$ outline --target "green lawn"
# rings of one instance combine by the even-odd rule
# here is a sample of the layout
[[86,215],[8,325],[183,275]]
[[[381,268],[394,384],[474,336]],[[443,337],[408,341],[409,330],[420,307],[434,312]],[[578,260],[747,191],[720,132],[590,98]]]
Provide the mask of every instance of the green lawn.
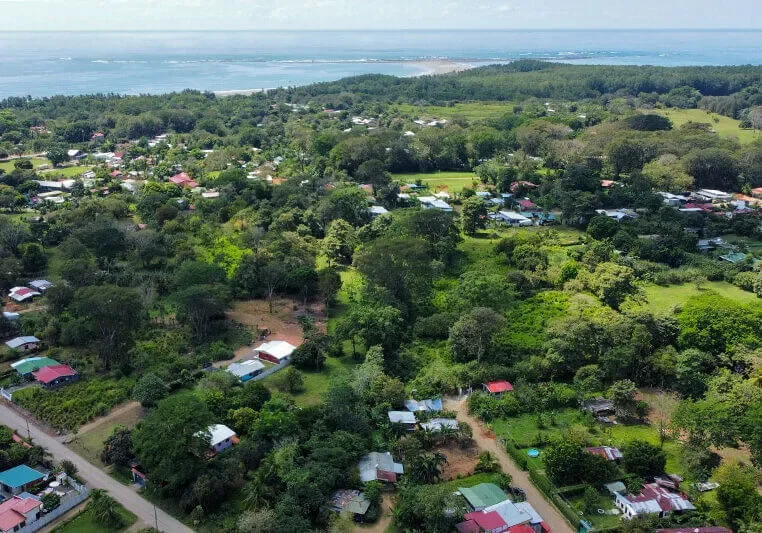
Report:
[[122,518],[124,526],[116,529],[104,527],[95,521],[91,513],[86,510],[70,520],[53,530],[56,533],[111,533],[125,531],[137,521],[137,517],[120,505],[118,508],[118,513]]
[[671,119],[674,127],[676,128],[687,122],[708,123],[721,137],[735,137],[742,143],[749,143],[759,138],[759,134],[751,130],[743,129],[739,128],[740,121],[725,116],[712,113],[699,109],[679,109],[671,108],[667,109],[655,110],[656,113],[661,114]]
[[432,193],[436,192],[439,190],[445,190],[450,193],[458,193],[465,187],[472,187],[474,182],[479,183],[479,178],[473,172],[438,172],[436,173],[393,174],[393,179],[398,181],[403,185],[407,183],[414,183],[419,179],[430,188]]
[[[647,424],[626,425],[622,424],[603,426],[595,424],[590,431],[584,423],[585,416],[578,409],[564,409],[554,412],[553,420],[548,412],[542,418],[544,427],[538,427],[538,416],[534,414],[525,414],[517,417],[495,421],[489,425],[497,435],[512,438],[523,454],[532,447],[542,450],[541,444],[560,437],[565,430],[574,427],[576,431],[588,431],[588,439],[592,445],[608,445],[620,448],[632,440],[643,440],[659,446],[658,428]],[[668,440],[662,445],[667,457],[666,471],[670,473],[685,474],[680,462],[680,448],[678,443]],[[528,465],[543,469],[542,454],[537,459],[528,458]]]
[[704,293],[710,292],[742,304],[756,303],[760,301],[754,293],[747,292],[727,282],[707,282],[702,284],[700,292],[695,283],[690,283],[665,287],[649,284],[644,287],[645,303],[628,302],[624,307],[631,309],[644,308],[655,313],[670,313],[676,305],[683,305],[692,297]]
[[[14,164],[16,160],[11,160],[0,162],[0,170],[7,172],[11,172],[14,168]],[[50,163],[47,159],[41,158],[31,158],[32,164],[35,169],[40,167],[41,165],[46,164],[50,165]]]
[[488,119],[501,117],[504,114],[513,112],[513,104],[504,102],[495,103],[483,102],[471,102],[467,103],[457,103],[451,106],[418,106],[410,104],[399,104],[391,108],[397,113],[404,114],[408,114],[417,118],[421,117],[441,119],[449,119],[455,116],[461,116],[472,122],[481,121]]
[[[302,406],[311,406],[319,404],[322,400],[322,396],[327,390],[332,380],[344,375],[348,375],[358,363],[349,356],[341,358],[327,358],[324,369],[320,372],[302,371],[304,378],[304,391],[299,393],[294,394],[286,393],[286,395],[292,398],[297,405]],[[261,382],[273,390],[277,390],[272,384],[272,378],[279,373],[276,373],[262,380]]]
[[93,168],[94,167],[82,165],[77,165],[75,166],[60,168],[53,169],[49,171],[45,171],[41,173],[41,176],[47,179],[54,177],[74,178],[79,176],[85,172]]

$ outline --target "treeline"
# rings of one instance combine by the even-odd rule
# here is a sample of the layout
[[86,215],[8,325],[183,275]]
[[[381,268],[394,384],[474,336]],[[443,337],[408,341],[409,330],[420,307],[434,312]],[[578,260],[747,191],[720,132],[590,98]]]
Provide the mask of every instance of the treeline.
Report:
[[295,102],[321,97],[333,96],[336,104],[349,93],[371,96],[387,101],[427,102],[431,104],[441,104],[455,100],[512,101],[530,98],[545,98],[569,100],[591,99],[610,94],[637,96],[642,93],[667,94],[674,89],[688,87],[696,90],[705,96],[728,96],[748,88],[762,86],[762,66],[706,67],[679,67],[572,65],[523,60],[504,65],[495,65],[447,75],[404,78],[381,75],[367,75],[291,89],[283,91]]

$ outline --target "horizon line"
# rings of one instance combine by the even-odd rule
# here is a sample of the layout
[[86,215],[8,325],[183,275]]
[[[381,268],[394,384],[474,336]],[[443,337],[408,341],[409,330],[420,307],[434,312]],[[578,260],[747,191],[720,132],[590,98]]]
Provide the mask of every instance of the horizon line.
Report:
[[351,29],[333,28],[315,29],[305,28],[293,29],[279,28],[257,29],[205,28],[175,29],[164,28],[148,29],[131,29],[127,28],[111,29],[106,28],[100,29],[15,29],[5,30],[5,33],[153,33],[157,32],[174,33],[221,32],[250,33],[256,32],[263,33],[284,33],[319,32],[378,33],[408,31],[423,32],[480,32],[484,31],[497,32],[529,32],[533,31],[558,32],[613,32],[630,31],[653,32],[671,31],[686,32],[762,32],[762,27],[754,28],[724,28],[720,27],[690,28],[669,27],[637,28],[627,27],[613,28],[485,28],[443,28],[359,28]]

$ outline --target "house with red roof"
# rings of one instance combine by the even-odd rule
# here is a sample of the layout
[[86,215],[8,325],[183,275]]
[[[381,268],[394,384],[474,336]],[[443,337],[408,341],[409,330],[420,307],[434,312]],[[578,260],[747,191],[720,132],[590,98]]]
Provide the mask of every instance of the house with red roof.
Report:
[[58,364],[60,365],[46,366],[32,373],[33,377],[46,388],[52,388],[75,381],[79,378],[78,372],[65,364]]
[[41,293],[31,288],[27,287],[22,287],[20,286],[11,288],[8,294],[9,298],[17,302],[25,302],[25,301],[41,295]]
[[183,188],[193,188],[198,187],[198,183],[190,177],[187,173],[183,171],[169,178],[169,181]]
[[526,199],[521,199],[515,201],[519,207],[521,211],[535,211],[539,210],[538,206],[530,200],[525,198]]
[[113,178],[118,179],[116,178],[121,178],[123,175],[123,173],[119,170],[113,170],[109,175]]
[[589,447],[585,448],[585,452],[600,456],[609,461],[613,462],[617,462],[623,458],[623,455],[620,450],[614,447],[604,446],[598,446],[594,447]]
[[510,190],[512,193],[516,193],[519,189],[523,187],[526,188],[536,188],[537,186],[536,184],[526,181],[515,181],[517,182],[512,182],[510,186]]
[[13,532],[32,524],[40,518],[42,510],[42,502],[36,498],[28,497],[13,496],[0,504],[0,532],[5,533]]
[[495,380],[497,381],[488,382],[483,384],[483,390],[487,393],[496,396],[500,396],[505,393],[513,391],[513,387],[511,383],[507,381],[503,380]]
[[615,498],[615,503],[622,513],[625,519],[630,519],[644,515],[655,514],[662,518],[674,513],[680,513],[695,510],[695,507],[684,494],[672,491],[656,483],[645,484],[639,494],[628,494],[622,483],[613,483],[606,486]]
[[464,515],[465,521],[476,525],[476,529],[471,526],[472,530],[489,533],[502,533],[508,530],[508,526],[502,517],[495,510],[487,513],[481,511],[477,511]]

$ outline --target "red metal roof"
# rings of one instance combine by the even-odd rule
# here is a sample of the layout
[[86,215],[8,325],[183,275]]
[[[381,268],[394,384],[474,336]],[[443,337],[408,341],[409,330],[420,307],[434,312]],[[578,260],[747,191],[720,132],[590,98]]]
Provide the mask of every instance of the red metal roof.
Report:
[[489,382],[485,384],[486,388],[490,393],[494,394],[512,391],[513,387],[511,383],[502,379],[497,381]]
[[477,511],[464,515],[465,520],[471,520],[477,523],[480,528],[487,531],[492,531],[492,530],[506,527],[506,524],[502,517],[495,511],[491,511],[486,513],[482,511]]
[[397,475],[395,472],[391,472],[377,469],[377,479],[383,481],[394,483],[397,481]]
[[40,506],[41,502],[32,498],[23,498],[15,496],[0,504],[0,530],[5,531],[13,531],[15,527],[20,525],[26,519],[24,514]]
[[508,533],[535,533],[533,529],[529,526],[525,524],[521,524],[521,525],[514,526],[508,529]]
[[70,377],[78,374],[76,371],[67,365],[63,364],[57,365],[44,367],[33,373],[34,378],[45,385],[63,377]]
[[528,209],[532,209],[538,207],[530,200],[525,199],[521,200],[518,200],[517,203],[523,208]]
[[457,529],[459,533],[481,533],[481,530],[479,526],[475,521],[471,520],[467,520],[456,525],[456,529]]

